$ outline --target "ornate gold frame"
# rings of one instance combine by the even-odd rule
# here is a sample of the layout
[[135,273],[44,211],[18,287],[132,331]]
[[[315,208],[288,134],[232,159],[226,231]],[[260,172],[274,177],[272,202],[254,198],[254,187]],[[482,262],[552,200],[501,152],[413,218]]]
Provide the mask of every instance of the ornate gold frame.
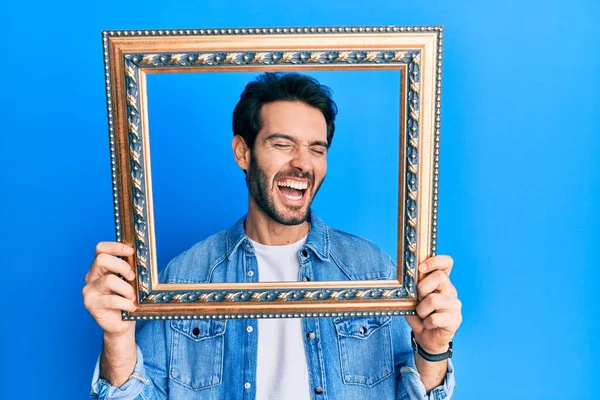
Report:
[[[102,31],[104,56],[114,208],[117,240],[134,245],[137,252],[127,260],[136,274],[135,283],[138,309],[133,313],[122,312],[126,320],[167,319],[311,317],[414,314],[416,303],[416,287],[419,277],[416,267],[436,251],[442,49],[442,27],[388,27],[272,28],[120,31]],[[400,148],[398,211],[398,280],[372,281],[199,284],[160,284],[157,279],[146,89],[146,74],[157,73],[232,71],[301,70],[372,69],[396,70],[401,73]]]

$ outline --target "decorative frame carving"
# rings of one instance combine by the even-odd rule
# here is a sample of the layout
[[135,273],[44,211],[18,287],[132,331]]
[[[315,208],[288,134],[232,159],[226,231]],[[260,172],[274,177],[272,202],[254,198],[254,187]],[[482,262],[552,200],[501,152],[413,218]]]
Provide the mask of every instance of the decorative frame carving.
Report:
[[[125,320],[232,318],[316,317],[413,314],[417,301],[416,286],[420,277],[416,267],[436,251],[442,51],[443,34],[441,26],[417,27],[337,27],[108,31],[102,31],[115,223],[117,240],[135,246],[135,254],[127,259],[136,275],[135,282],[137,310],[132,313],[122,312]],[[146,88],[146,73],[241,71],[301,71],[309,69],[396,70],[400,72],[400,150],[398,209],[398,280],[205,284],[158,284],[155,247]]]

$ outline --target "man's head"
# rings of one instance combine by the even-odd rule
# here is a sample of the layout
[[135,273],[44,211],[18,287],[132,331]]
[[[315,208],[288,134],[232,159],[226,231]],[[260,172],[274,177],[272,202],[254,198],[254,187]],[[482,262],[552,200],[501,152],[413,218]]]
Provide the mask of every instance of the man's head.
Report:
[[325,177],[327,168],[327,152],[332,140],[335,129],[336,106],[331,97],[330,90],[312,78],[298,74],[265,73],[247,85],[233,113],[233,123],[234,139],[232,144],[236,161],[245,172],[250,198],[260,211],[273,220],[286,225],[298,225],[306,220],[310,205]]

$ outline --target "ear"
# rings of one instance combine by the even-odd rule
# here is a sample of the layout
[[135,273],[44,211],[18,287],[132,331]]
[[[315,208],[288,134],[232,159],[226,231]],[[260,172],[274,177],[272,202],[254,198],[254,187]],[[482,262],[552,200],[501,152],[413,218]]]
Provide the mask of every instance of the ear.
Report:
[[245,141],[240,135],[235,135],[232,141],[232,148],[234,156],[236,162],[239,167],[246,171],[248,170],[250,162],[250,150]]

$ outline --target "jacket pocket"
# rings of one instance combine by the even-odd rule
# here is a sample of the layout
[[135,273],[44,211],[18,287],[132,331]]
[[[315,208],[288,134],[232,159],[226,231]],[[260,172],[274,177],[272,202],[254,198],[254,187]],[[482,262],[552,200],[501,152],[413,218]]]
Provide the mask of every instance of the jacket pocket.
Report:
[[334,318],[334,322],[337,333],[341,372],[344,383],[372,386],[382,381],[393,373],[394,364],[391,337],[390,316],[378,317],[370,316],[366,317]]
[[226,321],[212,320],[183,320],[179,321],[171,321],[172,335],[172,346],[170,368],[169,374],[171,379],[194,390],[205,389],[220,384],[222,380],[224,358],[224,335],[226,328]]

